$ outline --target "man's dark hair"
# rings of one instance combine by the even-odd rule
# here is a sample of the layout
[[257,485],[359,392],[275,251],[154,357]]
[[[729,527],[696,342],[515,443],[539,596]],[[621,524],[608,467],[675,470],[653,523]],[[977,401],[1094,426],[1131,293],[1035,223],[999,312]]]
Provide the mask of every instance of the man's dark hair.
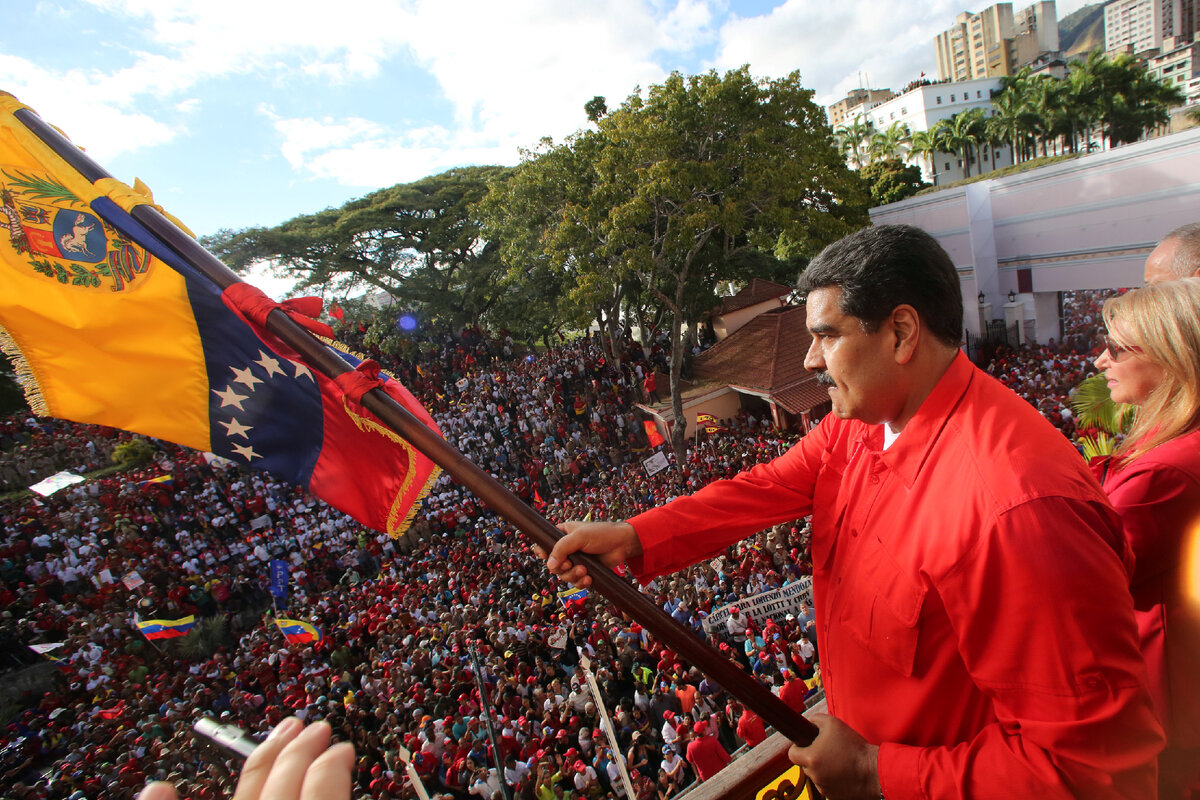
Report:
[[899,304],[908,304],[916,310],[922,322],[939,341],[956,347],[961,343],[963,320],[962,294],[957,272],[947,253],[933,237],[919,228],[903,225],[883,225],[864,228],[828,246],[814,259],[800,276],[799,287],[802,292],[835,286],[841,289],[840,312],[858,318],[867,332],[874,332]]

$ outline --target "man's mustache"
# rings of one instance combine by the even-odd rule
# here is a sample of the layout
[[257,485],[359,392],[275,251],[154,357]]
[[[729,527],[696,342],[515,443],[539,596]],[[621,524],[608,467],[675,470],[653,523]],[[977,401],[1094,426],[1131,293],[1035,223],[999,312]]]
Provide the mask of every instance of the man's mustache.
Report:
[[822,386],[829,387],[835,386],[835,382],[826,370],[817,373],[815,379],[816,383]]

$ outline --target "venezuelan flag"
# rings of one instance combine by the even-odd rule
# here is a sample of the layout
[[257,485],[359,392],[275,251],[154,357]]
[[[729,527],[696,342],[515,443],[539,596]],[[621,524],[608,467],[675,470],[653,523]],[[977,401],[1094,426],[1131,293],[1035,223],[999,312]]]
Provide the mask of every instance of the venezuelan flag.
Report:
[[588,590],[581,588],[571,588],[557,593],[557,597],[565,604],[570,601],[580,600],[585,599],[588,595]]
[[275,623],[281,632],[290,643],[298,644],[319,642],[322,638],[320,630],[309,623],[298,620],[276,618]]
[[157,639],[175,638],[186,635],[196,623],[193,614],[183,618],[175,620],[156,619],[139,621],[135,623],[138,629],[150,640]]
[[[297,353],[246,316],[248,285],[240,282],[223,291],[130,215],[137,206],[154,204],[144,186],[131,189],[109,177],[91,182],[24,124],[18,114],[33,114],[10,95],[0,92],[0,348],[11,357],[34,412],[134,431],[212,453],[296,483],[370,527],[396,535],[404,530],[438,471],[431,461],[348,400],[337,383],[309,369]],[[380,372],[384,390],[435,431],[433,420],[403,386]],[[352,368],[361,361],[331,346]]]

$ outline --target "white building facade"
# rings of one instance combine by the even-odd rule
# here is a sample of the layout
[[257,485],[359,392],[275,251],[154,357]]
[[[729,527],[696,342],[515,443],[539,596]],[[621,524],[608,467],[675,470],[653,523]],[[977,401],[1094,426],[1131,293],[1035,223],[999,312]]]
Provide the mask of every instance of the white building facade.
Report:
[[[1000,90],[1000,80],[995,77],[951,83],[941,83],[919,86],[875,106],[866,112],[866,118],[872,122],[876,130],[883,131],[898,123],[906,125],[910,133],[929,130],[941,120],[948,119],[961,112],[980,107],[988,117],[992,115],[992,92]],[[1012,164],[1011,148],[1006,146],[974,148],[970,165],[964,165],[957,154],[937,153],[932,160],[924,156],[911,155],[905,158],[906,162],[920,167],[924,181],[937,185],[944,185],[966,177],[988,172]]]

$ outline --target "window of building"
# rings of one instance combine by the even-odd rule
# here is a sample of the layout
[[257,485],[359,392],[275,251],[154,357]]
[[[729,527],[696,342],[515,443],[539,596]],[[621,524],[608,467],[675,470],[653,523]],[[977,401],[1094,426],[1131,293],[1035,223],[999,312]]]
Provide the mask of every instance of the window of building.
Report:
[[937,96],[936,98],[936,102],[937,104],[941,104],[942,102],[942,98],[941,96]]
[[977,90],[977,98],[981,98],[982,97],[981,90]]
[[944,166],[944,170],[947,171],[950,169],[950,162],[946,161]]
[[955,94],[951,94],[950,97],[950,102],[955,102]]
[[907,114],[907,109],[903,107],[902,106],[900,114],[905,115]]

